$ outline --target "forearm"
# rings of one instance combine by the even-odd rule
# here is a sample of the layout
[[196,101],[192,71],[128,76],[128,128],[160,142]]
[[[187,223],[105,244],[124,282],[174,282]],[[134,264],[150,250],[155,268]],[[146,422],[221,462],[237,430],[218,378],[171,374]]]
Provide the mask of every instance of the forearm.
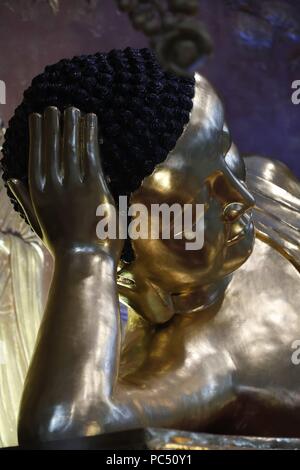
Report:
[[27,434],[30,420],[34,426],[46,428],[48,434],[68,434],[68,429],[77,428],[76,433],[82,433],[85,426],[92,422],[97,409],[110,400],[117,375],[119,355],[119,329],[118,298],[115,277],[116,263],[108,256],[100,252],[90,252],[85,251],[65,252],[56,257],[54,274],[45,313],[40,330],[34,355],[26,381],[20,413],[20,434]]

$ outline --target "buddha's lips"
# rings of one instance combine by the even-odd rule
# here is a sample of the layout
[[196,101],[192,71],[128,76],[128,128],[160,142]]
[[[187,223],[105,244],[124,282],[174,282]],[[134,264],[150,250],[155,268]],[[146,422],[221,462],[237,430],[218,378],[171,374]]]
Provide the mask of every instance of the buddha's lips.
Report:
[[242,215],[238,221],[231,224],[230,225],[229,237],[226,243],[228,246],[235,244],[241,240],[246,236],[249,231],[252,221],[252,214],[250,213],[246,213]]

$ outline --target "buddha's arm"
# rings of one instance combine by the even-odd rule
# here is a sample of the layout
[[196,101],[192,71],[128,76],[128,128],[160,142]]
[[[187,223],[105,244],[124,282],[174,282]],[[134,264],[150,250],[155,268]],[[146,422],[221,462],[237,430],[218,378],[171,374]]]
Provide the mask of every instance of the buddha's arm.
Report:
[[27,378],[23,395],[19,419],[19,439],[23,442],[31,438],[40,440],[57,439],[70,436],[92,434],[100,431],[94,420],[100,410],[108,406],[117,374],[119,351],[119,326],[118,303],[115,278],[115,265],[112,259],[99,251],[91,253],[81,252],[62,253],[56,260],[54,275],[43,321],[40,330],[34,355]]
[[[45,244],[51,252],[55,261],[54,274],[46,309],[39,333],[35,351],[25,384],[19,419],[19,438],[22,442],[34,439],[44,440],[98,433],[102,430],[92,419],[108,406],[116,378],[119,356],[119,324],[116,270],[122,246],[119,240],[99,240],[96,234],[96,209],[101,204],[105,204],[107,218],[115,216],[114,203],[103,176],[101,165],[98,140],[97,117],[93,115],[81,116],[79,110],[70,107],[65,113],[62,136],[59,111],[53,107],[47,109],[43,116],[35,114],[30,117],[29,195],[21,196],[25,189],[15,180],[10,186],[27,210],[27,214],[32,226],[37,226]],[[37,220],[30,220],[34,216]]]

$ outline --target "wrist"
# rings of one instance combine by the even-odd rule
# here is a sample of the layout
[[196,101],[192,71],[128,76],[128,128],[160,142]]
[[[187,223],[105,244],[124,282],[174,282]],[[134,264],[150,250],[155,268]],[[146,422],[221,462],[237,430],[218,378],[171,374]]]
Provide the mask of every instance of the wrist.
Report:
[[63,245],[57,246],[53,252],[55,263],[55,267],[59,269],[67,270],[70,265],[74,269],[84,269],[84,266],[92,263],[99,266],[105,266],[108,272],[115,273],[119,262],[119,256],[115,256],[114,253],[111,253],[102,246],[95,244],[84,244],[76,243],[78,244],[66,245],[68,246]]

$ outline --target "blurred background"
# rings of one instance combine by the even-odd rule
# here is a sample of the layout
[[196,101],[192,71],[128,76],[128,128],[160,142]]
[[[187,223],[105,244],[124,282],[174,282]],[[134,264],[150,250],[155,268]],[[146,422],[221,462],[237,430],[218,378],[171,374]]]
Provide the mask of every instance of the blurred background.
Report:
[[[256,153],[278,159],[285,163],[300,177],[300,105],[294,105],[291,100],[293,80],[300,80],[300,0],[199,0],[199,17],[206,27],[213,41],[213,54],[198,70],[212,81],[224,101],[228,124],[234,139],[242,153]],[[111,0],[0,0],[0,79],[7,83],[7,100],[5,105],[0,105],[0,116],[6,125],[22,98],[23,91],[29,86],[32,78],[43,70],[45,66],[64,58],[129,46],[142,47],[149,45],[148,37],[134,29],[127,14],[118,10],[116,1]]]

